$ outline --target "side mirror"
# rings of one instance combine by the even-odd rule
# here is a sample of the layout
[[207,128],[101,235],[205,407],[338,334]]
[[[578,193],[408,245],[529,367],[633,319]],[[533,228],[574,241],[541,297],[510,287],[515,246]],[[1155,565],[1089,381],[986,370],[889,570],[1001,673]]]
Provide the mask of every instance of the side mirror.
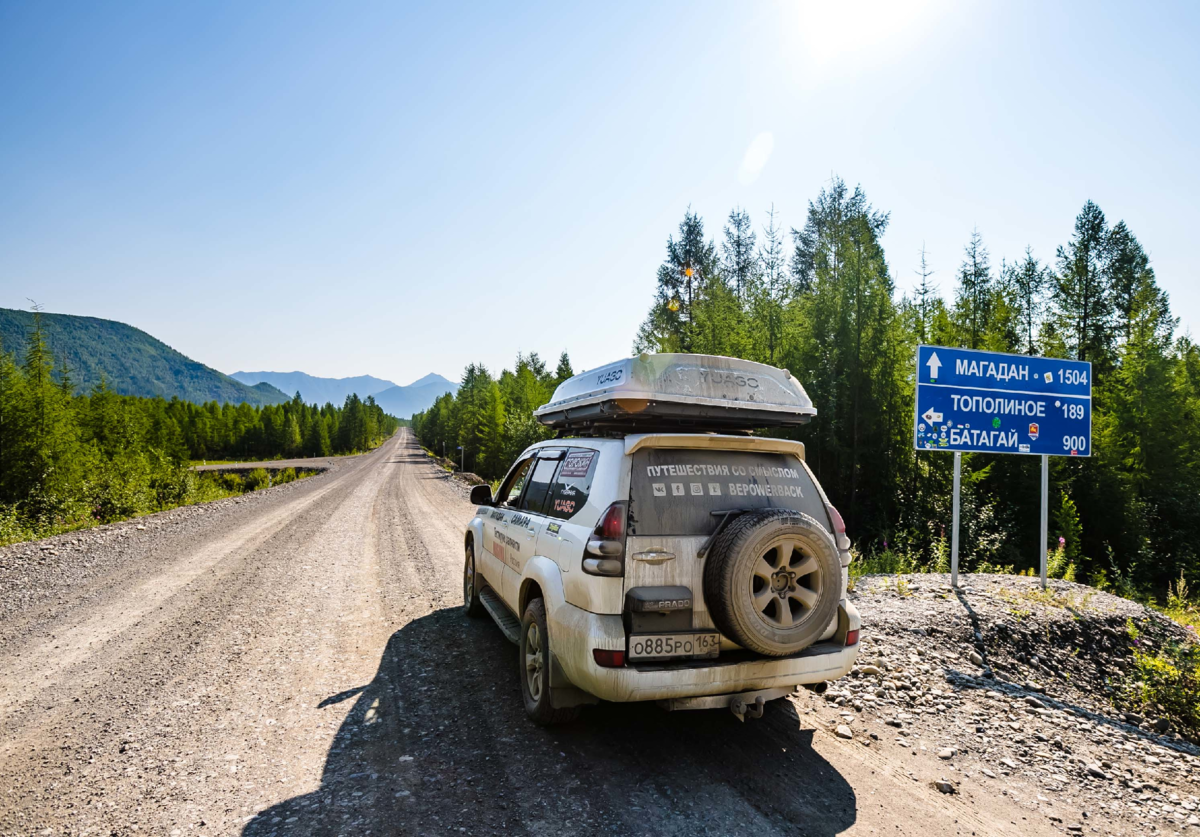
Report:
[[494,502],[490,486],[485,484],[473,486],[470,492],[469,498],[471,503],[475,505],[493,505]]

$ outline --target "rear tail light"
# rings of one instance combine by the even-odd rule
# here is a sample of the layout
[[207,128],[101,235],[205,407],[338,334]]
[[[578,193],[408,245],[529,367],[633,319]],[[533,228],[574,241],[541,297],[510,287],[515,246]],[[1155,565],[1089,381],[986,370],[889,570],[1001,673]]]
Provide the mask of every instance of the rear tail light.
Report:
[[858,644],[860,631],[857,629],[848,631],[846,635],[845,646],[852,646]]
[[836,508],[831,505],[826,506],[834,530],[838,551],[845,551],[850,549],[851,543],[846,533],[846,528],[844,520]]
[[612,668],[625,666],[625,652],[622,650],[597,649],[593,649],[593,656],[595,661],[599,666]]
[[587,543],[583,567],[584,572],[595,575],[606,576],[622,576],[624,571],[625,543],[627,508],[625,502],[615,502],[610,505],[602,515]]

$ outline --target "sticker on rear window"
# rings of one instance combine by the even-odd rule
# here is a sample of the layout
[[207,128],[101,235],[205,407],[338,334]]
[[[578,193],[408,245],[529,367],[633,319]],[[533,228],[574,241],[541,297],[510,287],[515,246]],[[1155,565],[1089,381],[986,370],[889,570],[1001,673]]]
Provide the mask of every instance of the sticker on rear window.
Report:
[[567,453],[559,472],[559,477],[578,478],[585,477],[597,452],[593,450],[578,450]]

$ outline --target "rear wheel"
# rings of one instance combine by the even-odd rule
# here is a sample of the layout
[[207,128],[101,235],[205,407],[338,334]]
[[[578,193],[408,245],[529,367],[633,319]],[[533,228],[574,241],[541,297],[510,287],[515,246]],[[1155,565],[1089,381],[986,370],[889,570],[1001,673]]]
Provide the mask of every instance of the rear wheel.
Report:
[[468,541],[465,548],[465,561],[463,585],[464,589],[464,610],[469,617],[478,618],[485,614],[485,610],[479,597],[479,581],[476,571],[473,543]]
[[553,708],[550,697],[550,647],[543,599],[535,598],[530,601],[523,616],[518,658],[520,669],[522,694],[527,714],[537,724],[546,726],[569,722],[578,716],[580,707]]

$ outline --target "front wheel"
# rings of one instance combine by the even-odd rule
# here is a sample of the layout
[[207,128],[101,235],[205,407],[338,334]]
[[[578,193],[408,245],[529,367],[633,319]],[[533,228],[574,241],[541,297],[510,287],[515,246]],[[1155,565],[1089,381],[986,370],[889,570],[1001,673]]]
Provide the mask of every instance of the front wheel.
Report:
[[479,618],[484,615],[485,610],[479,597],[479,582],[476,571],[473,543],[468,542],[465,551],[466,552],[463,584],[464,590],[464,610],[468,617]]
[[531,720],[540,725],[547,726],[569,722],[578,716],[580,707],[553,708],[550,697],[550,650],[543,599],[535,598],[530,601],[523,616],[518,658],[520,669],[522,693],[526,711]]

